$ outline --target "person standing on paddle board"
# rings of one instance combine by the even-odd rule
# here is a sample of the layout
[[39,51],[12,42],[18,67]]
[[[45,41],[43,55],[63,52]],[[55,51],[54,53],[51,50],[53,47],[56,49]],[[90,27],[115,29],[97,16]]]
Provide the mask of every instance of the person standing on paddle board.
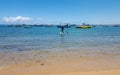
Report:
[[61,27],[61,32],[64,33],[64,26]]

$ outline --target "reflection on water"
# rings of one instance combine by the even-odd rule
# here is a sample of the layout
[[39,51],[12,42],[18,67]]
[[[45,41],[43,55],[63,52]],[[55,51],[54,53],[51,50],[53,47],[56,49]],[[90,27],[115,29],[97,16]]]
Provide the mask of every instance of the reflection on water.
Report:
[[61,36],[60,39],[61,43],[64,43],[65,41],[65,35],[59,35]]

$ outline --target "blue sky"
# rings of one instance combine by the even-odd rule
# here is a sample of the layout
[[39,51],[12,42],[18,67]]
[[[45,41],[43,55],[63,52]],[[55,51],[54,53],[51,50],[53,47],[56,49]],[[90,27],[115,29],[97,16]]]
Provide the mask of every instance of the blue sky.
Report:
[[[120,24],[120,0],[0,0],[0,23],[6,23],[6,19],[7,21],[7,23],[19,23],[19,19],[20,20],[20,22],[35,23],[44,23],[49,24],[56,23],[56,24],[60,22],[61,20],[64,23],[68,23],[66,22],[80,24],[84,22],[92,24]],[[26,20],[29,20],[27,21],[23,21],[25,18],[23,17],[31,18]],[[15,20],[17,16],[17,19],[19,15],[20,16],[23,18],[21,20],[20,17],[16,20]],[[12,16],[12,20],[11,22],[11,18]],[[13,20],[14,18],[14,22]]]

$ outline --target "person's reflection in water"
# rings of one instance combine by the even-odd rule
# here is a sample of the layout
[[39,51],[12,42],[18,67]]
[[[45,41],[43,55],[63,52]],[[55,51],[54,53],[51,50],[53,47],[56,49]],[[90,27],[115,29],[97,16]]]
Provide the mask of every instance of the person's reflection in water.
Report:
[[60,40],[61,45],[64,46],[65,42],[65,35],[61,35]]

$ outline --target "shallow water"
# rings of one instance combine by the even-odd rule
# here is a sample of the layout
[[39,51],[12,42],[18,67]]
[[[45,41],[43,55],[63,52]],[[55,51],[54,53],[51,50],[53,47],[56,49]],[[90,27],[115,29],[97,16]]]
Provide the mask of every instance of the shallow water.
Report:
[[[68,28],[65,29],[66,34],[62,36],[59,34],[60,30],[60,29],[55,26],[53,27],[34,27],[29,29],[25,28],[19,28],[3,26],[0,26],[0,69],[2,66],[2,68],[8,65],[12,64],[14,65],[23,62],[31,62],[43,63],[46,65],[58,65],[60,64],[64,66],[65,62],[66,64],[66,68],[70,67],[70,68],[74,66],[75,71],[78,68],[83,69],[83,68],[87,69],[88,67],[86,66],[91,66],[90,69],[97,69],[95,68],[102,69],[119,69],[120,63],[119,65],[120,59],[119,61],[120,55],[120,27],[116,27],[108,26],[110,27],[97,26],[93,28],[89,29],[78,29],[74,27]],[[69,63],[69,67],[68,65]]]
[[114,49],[120,49],[120,27],[116,27],[108,26],[110,27],[97,26],[93,28],[89,29],[78,29],[74,27],[68,28],[65,29],[65,35],[63,36],[59,35],[60,29],[55,26],[53,27],[34,27],[29,29],[25,28],[19,28],[3,26],[1,24],[0,29],[0,51],[16,51],[33,50],[58,50],[75,49],[93,50],[99,50],[97,49],[104,50],[108,50],[108,51],[112,49],[111,47],[114,47]]

